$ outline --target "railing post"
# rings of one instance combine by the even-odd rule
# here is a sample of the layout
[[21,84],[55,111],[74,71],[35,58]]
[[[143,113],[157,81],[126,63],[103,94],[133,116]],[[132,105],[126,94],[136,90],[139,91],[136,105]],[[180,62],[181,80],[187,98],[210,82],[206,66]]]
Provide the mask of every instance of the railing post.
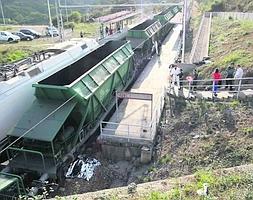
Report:
[[130,132],[129,125],[127,125],[128,129],[128,142],[130,141],[130,137],[129,139],[130,135]]
[[188,81],[188,88],[189,92],[188,93],[188,97],[186,98],[190,98],[191,88],[191,83],[192,82]]
[[215,88],[215,81],[213,79],[212,90],[212,98],[214,96]]
[[100,122],[100,135],[102,135],[102,130],[103,132],[102,127],[102,123],[104,122]]
[[241,84],[242,80],[240,79],[239,81],[237,95],[237,100],[239,97],[240,90],[241,88]]

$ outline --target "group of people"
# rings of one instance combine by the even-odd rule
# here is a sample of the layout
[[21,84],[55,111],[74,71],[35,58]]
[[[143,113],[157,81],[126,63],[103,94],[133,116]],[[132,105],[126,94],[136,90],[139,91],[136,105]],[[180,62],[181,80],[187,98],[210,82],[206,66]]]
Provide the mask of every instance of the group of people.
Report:
[[[234,63],[231,63],[227,68],[224,74],[223,74],[226,80],[225,83],[225,89],[229,88],[230,91],[234,90],[234,86],[239,84],[239,82],[243,76],[243,70],[241,66],[242,65],[237,65],[236,67]],[[182,86],[183,76],[183,70],[177,64],[174,64],[170,65],[169,70],[169,78],[172,85],[174,88],[175,84],[181,91]],[[222,74],[218,68],[216,68],[212,74],[213,84],[213,92],[214,96],[218,96],[217,95],[218,90],[222,84]],[[199,76],[197,69],[194,69],[192,75],[188,81],[190,81],[192,86],[193,91],[196,87]]]
[[[233,84],[238,85],[239,82],[243,76],[243,70],[241,66],[242,65],[237,65],[237,67],[236,68],[234,63],[231,63],[226,70],[225,76],[226,80],[227,78],[225,86],[226,90],[228,87],[231,92],[234,88],[233,89]],[[213,81],[213,92],[215,96],[217,96],[218,88],[221,86],[222,82],[222,75],[218,68],[216,68],[212,75]],[[236,81],[234,84],[234,80]]]

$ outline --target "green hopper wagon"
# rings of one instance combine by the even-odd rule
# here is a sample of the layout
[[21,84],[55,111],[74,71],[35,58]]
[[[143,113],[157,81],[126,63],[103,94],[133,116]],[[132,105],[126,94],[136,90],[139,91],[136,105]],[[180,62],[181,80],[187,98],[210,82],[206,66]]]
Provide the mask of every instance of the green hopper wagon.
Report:
[[63,69],[34,85],[36,99],[30,109],[24,115],[9,135],[9,143],[22,136],[21,140],[10,147],[7,151],[9,159],[9,165],[11,169],[16,169],[37,172],[39,175],[47,173],[50,178],[59,178],[59,174],[64,161],[76,147],[88,140],[95,131],[99,125],[98,121],[102,119],[112,109],[115,90],[116,91],[124,90],[132,80],[134,72],[133,61],[133,52],[129,42],[125,41],[112,41],[105,44],[79,60],[73,64]]
[[146,64],[146,63],[142,61],[146,60],[150,60],[149,59],[154,51],[154,41],[158,41],[159,39],[159,31],[162,27],[161,23],[157,20],[152,19],[154,20],[147,20],[144,22],[134,27],[128,31],[128,34],[126,39],[130,41],[131,45],[134,50],[135,65],[137,69],[141,67],[141,64]]
[[166,39],[165,38],[173,27],[174,25],[170,23],[170,20],[180,11],[180,7],[178,6],[172,6],[170,7],[158,14],[154,16],[154,20],[155,19],[159,20],[162,26],[160,33],[160,36],[162,39]]

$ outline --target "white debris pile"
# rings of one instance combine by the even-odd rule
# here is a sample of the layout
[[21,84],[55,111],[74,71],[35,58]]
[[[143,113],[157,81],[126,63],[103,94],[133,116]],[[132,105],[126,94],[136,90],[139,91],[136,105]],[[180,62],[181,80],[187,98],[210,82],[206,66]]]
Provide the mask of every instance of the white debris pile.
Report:
[[97,160],[93,158],[88,158],[84,161],[83,159],[78,159],[72,163],[71,164],[65,176],[67,177],[65,178],[80,178],[84,179],[88,181],[90,180],[94,173],[94,171],[96,167],[101,165],[101,163]]

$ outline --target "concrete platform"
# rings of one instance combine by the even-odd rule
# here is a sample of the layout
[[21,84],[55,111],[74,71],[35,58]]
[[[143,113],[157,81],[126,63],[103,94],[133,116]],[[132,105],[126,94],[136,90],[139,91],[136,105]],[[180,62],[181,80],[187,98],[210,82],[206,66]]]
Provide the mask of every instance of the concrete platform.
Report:
[[[124,99],[120,105],[119,104],[118,112],[115,112],[108,122],[103,122],[103,128],[101,125],[101,134],[99,139],[103,141],[103,144],[113,144],[118,147],[116,151],[120,152],[119,146],[128,146],[127,144],[140,147],[147,146],[152,146],[156,131],[156,126],[159,121],[163,107],[164,97],[168,83],[169,65],[173,63],[178,53],[179,43],[179,36],[182,25],[176,25],[175,27],[167,37],[164,42],[162,47],[161,56],[154,55],[153,57],[132,87],[130,92],[141,93],[148,93],[153,95],[153,108],[151,108],[151,102],[144,100]],[[128,154],[131,154],[132,150],[128,149]],[[108,149],[104,151],[113,152],[107,148]],[[151,117],[151,109],[153,111]]]

